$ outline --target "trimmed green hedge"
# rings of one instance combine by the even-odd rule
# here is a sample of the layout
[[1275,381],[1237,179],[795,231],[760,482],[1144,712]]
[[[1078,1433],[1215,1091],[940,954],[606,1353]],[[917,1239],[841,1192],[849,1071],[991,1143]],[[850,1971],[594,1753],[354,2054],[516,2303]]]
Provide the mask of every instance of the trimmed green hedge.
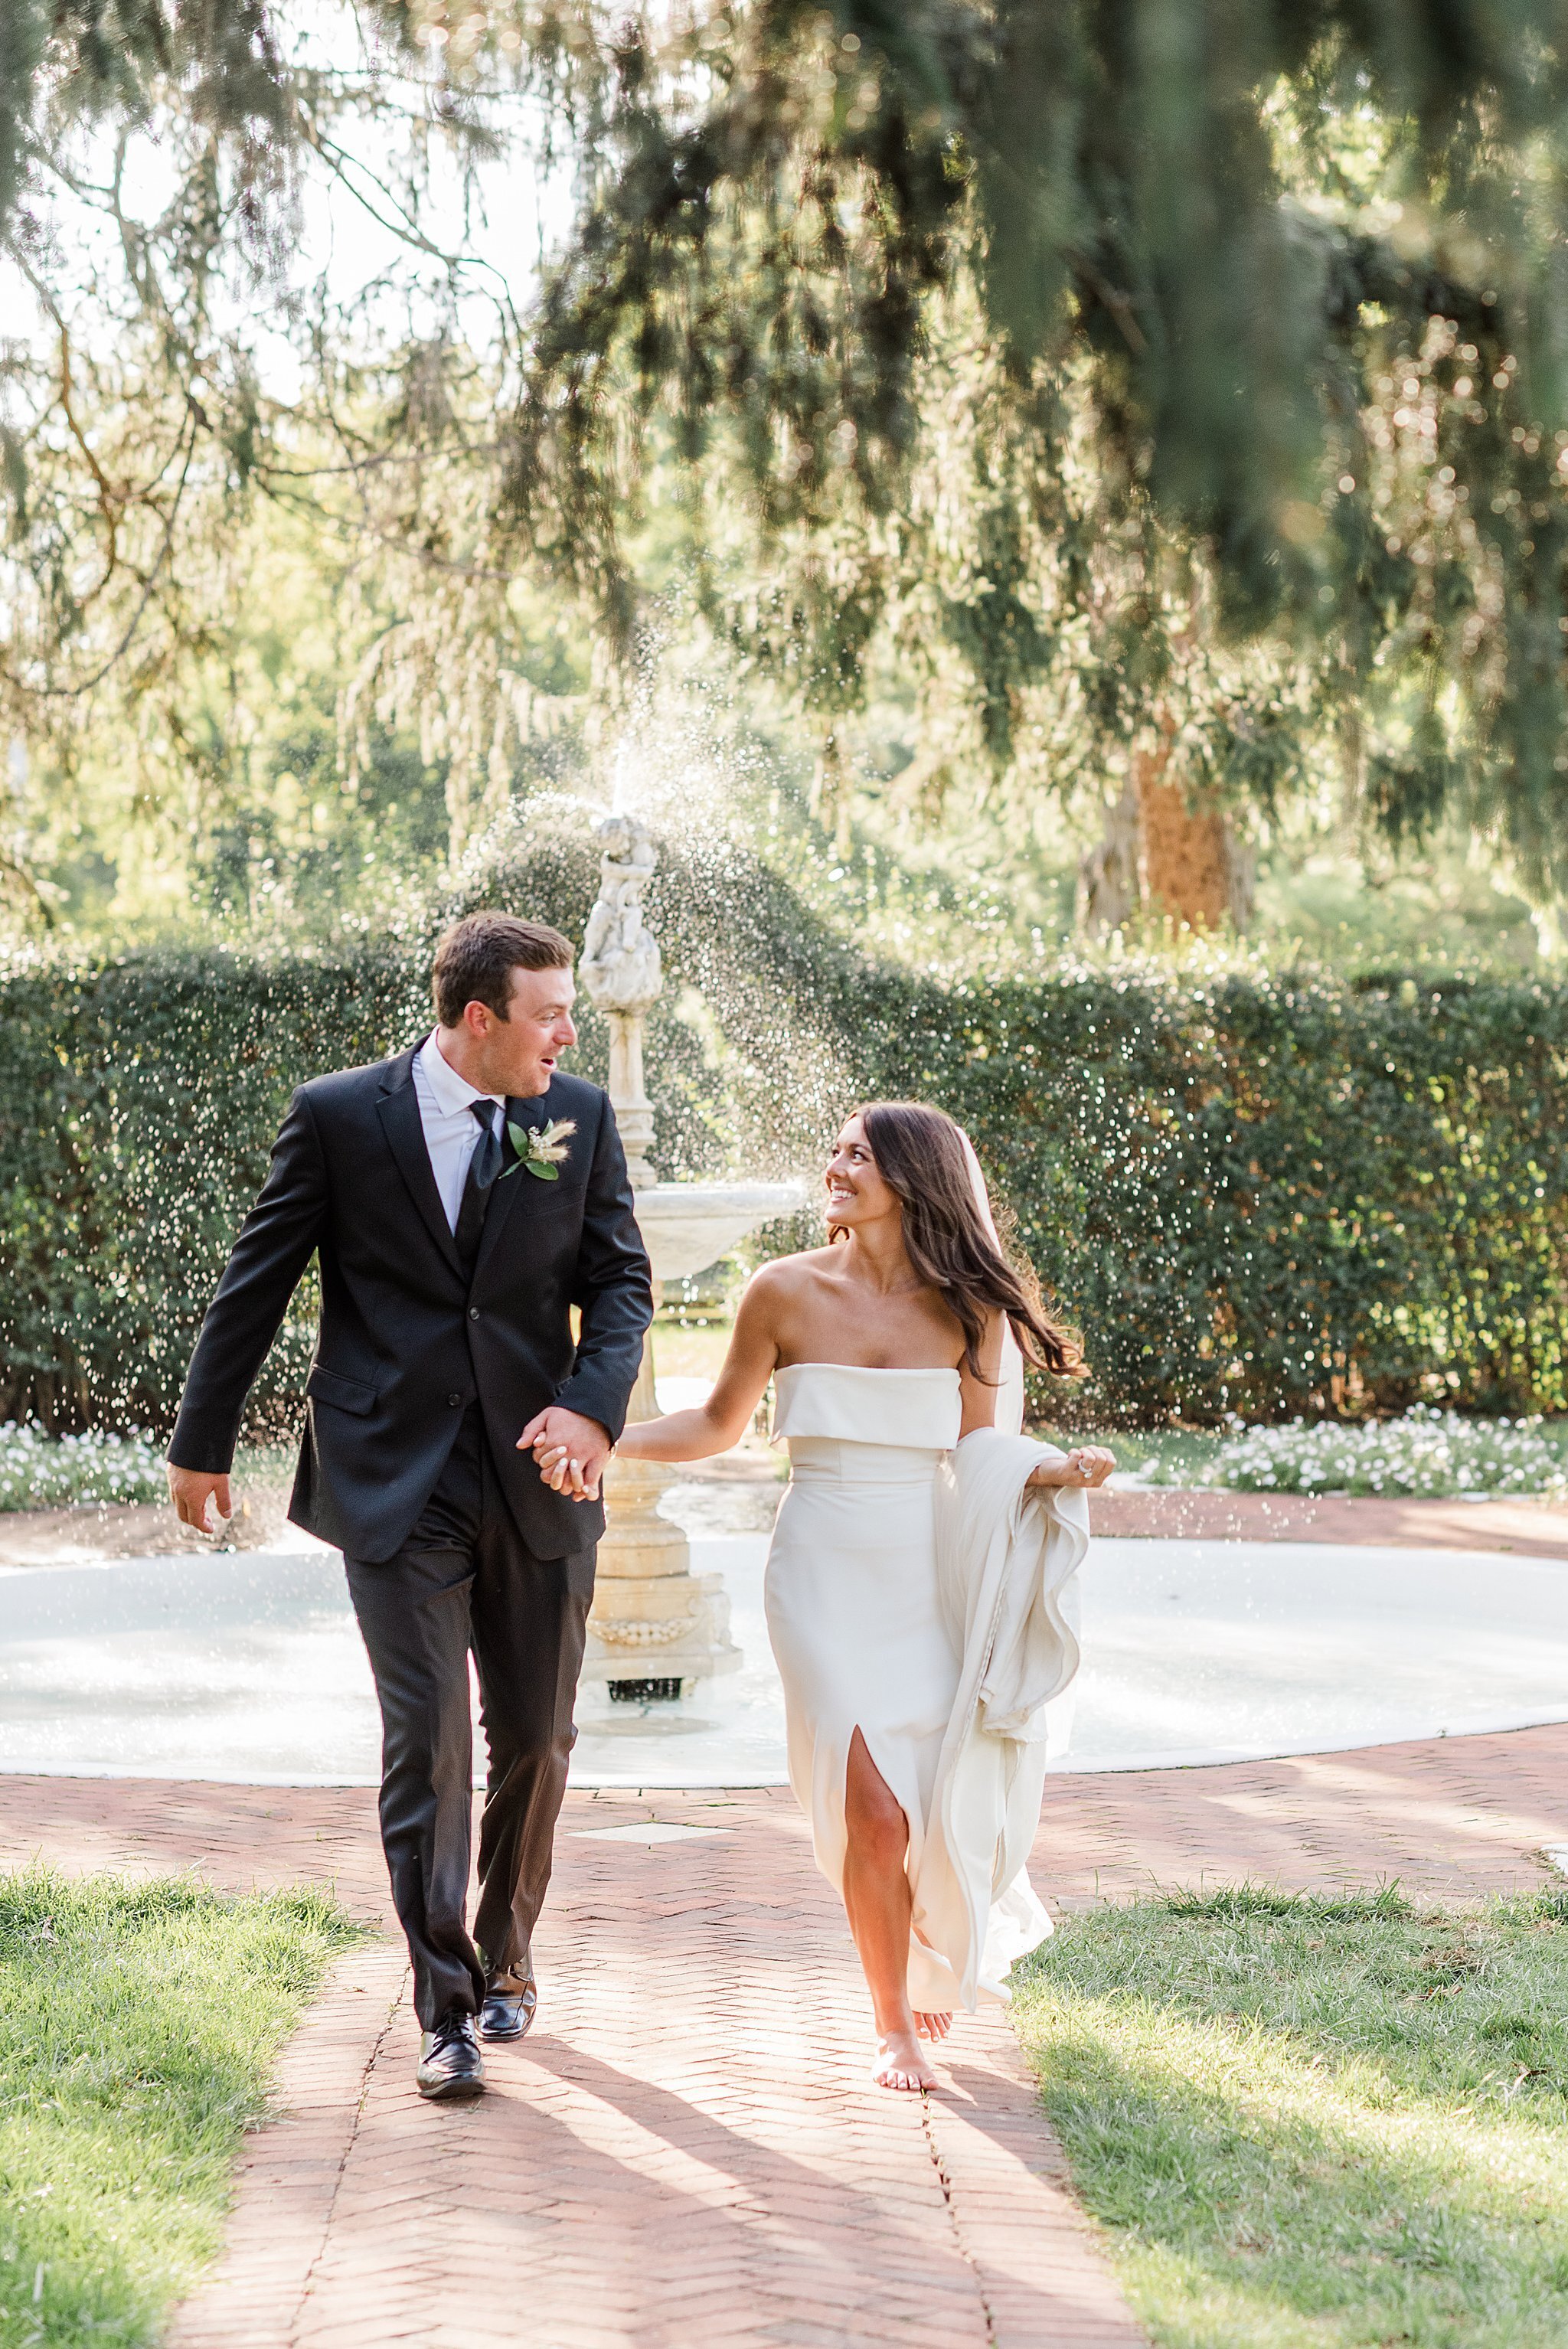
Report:
[[[1085,1423],[1401,1408],[1428,1398],[1508,1413],[1568,1407],[1568,987],[1392,976],[1350,986],[1316,973],[1192,984],[1151,974],[1078,970],[1034,979],[953,983],[873,965],[843,945],[764,864],[727,838],[693,833],[666,843],[648,901],[673,980],[698,988],[722,1027],[730,1055],[716,1071],[653,1061],[668,1108],[661,1164],[686,1172],[717,1127],[759,1173],[800,1166],[857,1097],[910,1095],[934,1100],[965,1123],[1038,1270],[1084,1331],[1095,1376],[1072,1402],[1039,1395],[1050,1416]],[[477,860],[454,904],[554,905],[565,927],[584,918],[594,884],[583,813],[560,802],[521,806]]]
[[1399,1408],[1428,1395],[1508,1413],[1568,1405],[1568,990],[1518,985],[1381,983],[1349,989],[1321,979],[1228,981],[1195,990],[1088,978],[1056,987],[1008,987],[969,996],[940,1055],[893,1053],[891,1063],[974,1127],[994,1176],[1016,1205],[1025,1244],[1086,1330],[1099,1392],[1116,1415],[1257,1416],[1358,1407]]
[[[650,1049],[665,1174],[809,1166],[845,1108],[865,1093],[917,1093],[941,1102],[967,1124],[1037,1265],[1084,1332],[1095,1375],[1076,1403],[1082,1421],[1403,1406],[1426,1395],[1506,1412],[1568,1407],[1568,989],[1525,984],[1229,978],[1203,987],[1093,973],[954,986],[868,963],[838,943],[764,866],[725,842],[671,848],[653,905],[670,980]],[[333,957],[150,956],[89,968],[36,959],[0,971],[0,1417],[35,1413],[50,1426],[168,1426],[200,1318],[293,1084],[315,1071],[374,1058],[416,1038],[428,1018],[423,938]],[[452,904],[502,903],[579,932],[593,889],[593,857],[558,824],[551,834],[520,822],[474,864]],[[303,1293],[255,1393],[255,1430],[275,1432],[295,1411],[315,1317]],[[579,1067],[600,1074],[603,1038],[587,1019]]]
[[[196,1331],[242,1210],[264,1175],[269,1148],[290,1090],[304,1076],[377,1056],[416,1028],[418,988],[407,956],[372,950],[352,960],[165,954],[86,968],[34,960],[0,974],[0,1417],[36,1416],[50,1427],[169,1425]],[[299,1392],[311,1347],[312,1300],[302,1295],[256,1392],[258,1426],[278,1423]]]

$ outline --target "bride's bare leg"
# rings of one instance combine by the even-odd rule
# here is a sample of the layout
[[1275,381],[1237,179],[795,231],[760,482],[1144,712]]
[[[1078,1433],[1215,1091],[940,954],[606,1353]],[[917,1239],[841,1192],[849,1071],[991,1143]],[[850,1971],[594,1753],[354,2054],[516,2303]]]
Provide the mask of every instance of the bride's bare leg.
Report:
[[842,1890],[851,1927],[870,1990],[880,2045],[874,2078],[889,2088],[916,2090],[935,2085],[935,2076],[922,2049],[906,1989],[913,1901],[904,1866],[908,1845],[908,1823],[903,1809],[873,1764],[859,1728],[853,1733],[846,1772],[846,1854]]

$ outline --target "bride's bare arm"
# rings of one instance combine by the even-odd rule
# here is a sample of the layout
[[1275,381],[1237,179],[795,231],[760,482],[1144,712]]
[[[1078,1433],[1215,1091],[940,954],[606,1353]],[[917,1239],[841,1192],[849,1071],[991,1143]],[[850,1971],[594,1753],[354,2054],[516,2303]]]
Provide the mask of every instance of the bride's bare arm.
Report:
[[960,1440],[977,1430],[994,1426],[997,1396],[997,1384],[1002,1361],[1005,1317],[999,1310],[993,1314],[979,1351],[983,1378],[976,1379],[965,1361],[960,1361],[961,1412]]
[[725,1362],[710,1396],[703,1405],[627,1425],[615,1450],[618,1457],[675,1464],[704,1459],[727,1450],[746,1433],[778,1361],[777,1311],[782,1282],[778,1266],[762,1267],[744,1291]]

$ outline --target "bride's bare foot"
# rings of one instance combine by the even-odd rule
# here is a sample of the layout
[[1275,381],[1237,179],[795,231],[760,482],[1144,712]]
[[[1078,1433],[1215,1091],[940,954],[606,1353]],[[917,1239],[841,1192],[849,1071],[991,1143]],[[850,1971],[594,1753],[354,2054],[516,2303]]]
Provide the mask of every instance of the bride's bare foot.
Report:
[[880,2035],[878,2059],[872,2075],[876,2084],[892,2090],[921,2091],[936,2086],[936,2077],[921,2049],[915,2033],[892,2030]]
[[951,2013],[932,2013],[917,2012],[914,2018],[917,2034],[922,2038],[934,2043],[944,2039],[951,2028],[953,2018]]

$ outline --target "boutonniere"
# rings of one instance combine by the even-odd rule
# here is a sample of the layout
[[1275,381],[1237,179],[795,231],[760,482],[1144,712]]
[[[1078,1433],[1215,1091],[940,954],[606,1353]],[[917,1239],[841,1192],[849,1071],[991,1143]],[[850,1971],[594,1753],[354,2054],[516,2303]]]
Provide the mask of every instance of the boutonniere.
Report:
[[503,1170],[503,1178],[521,1165],[540,1180],[553,1181],[559,1179],[559,1167],[568,1158],[567,1142],[576,1132],[575,1121],[549,1122],[543,1129],[523,1128],[509,1120],[506,1128],[516,1155],[511,1165]]

